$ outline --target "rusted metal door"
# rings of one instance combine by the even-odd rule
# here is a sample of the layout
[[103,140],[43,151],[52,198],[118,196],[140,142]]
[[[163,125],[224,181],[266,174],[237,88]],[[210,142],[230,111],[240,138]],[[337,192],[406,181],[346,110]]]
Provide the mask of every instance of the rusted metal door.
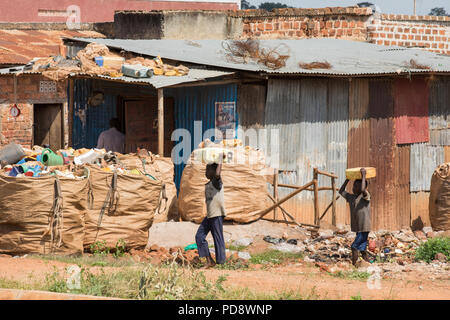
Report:
[[[150,97],[145,100],[133,100],[125,101],[125,114],[126,144],[125,148],[127,153],[135,153],[138,147],[145,148],[155,154],[158,154],[158,125],[157,121],[158,117],[157,97]],[[170,157],[172,146],[171,135],[174,128],[173,105],[173,98],[164,98],[164,156]]]
[[51,149],[55,151],[63,147],[62,130],[62,104],[34,104],[34,145],[49,145]]

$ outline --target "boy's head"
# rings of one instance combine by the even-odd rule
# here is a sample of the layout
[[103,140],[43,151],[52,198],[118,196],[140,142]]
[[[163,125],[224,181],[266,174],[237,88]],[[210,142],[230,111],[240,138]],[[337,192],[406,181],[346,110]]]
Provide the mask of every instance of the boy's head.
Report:
[[218,164],[217,163],[213,163],[211,164],[207,164],[205,174],[207,179],[211,180],[212,179],[215,177]]
[[[360,179],[358,179],[354,181],[352,190],[355,195],[357,195],[361,194],[362,190],[362,180]],[[368,184],[368,180],[366,180],[366,183],[365,188],[367,188]]]
[[119,129],[120,125],[120,122],[118,118],[111,118],[109,122],[110,128],[114,128]]

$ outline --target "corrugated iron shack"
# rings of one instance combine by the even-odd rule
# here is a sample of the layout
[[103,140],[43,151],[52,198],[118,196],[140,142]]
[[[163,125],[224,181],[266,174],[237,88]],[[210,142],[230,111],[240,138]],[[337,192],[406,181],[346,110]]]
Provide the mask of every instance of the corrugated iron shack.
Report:
[[[260,40],[259,45],[266,48],[287,49],[289,57],[284,67],[274,70],[253,61],[239,62],[229,60],[223,41],[217,40],[186,41],[182,40],[148,40],[82,39],[78,38],[65,41],[67,45],[94,42],[103,43],[112,49],[123,50],[151,57],[157,56],[207,69],[214,68],[215,72],[235,72],[234,76],[226,82],[221,74],[221,84],[207,83],[203,80],[181,88],[175,84],[164,86],[165,101],[174,107],[167,107],[174,129],[183,128],[192,133],[196,130],[195,120],[202,120],[201,132],[214,127],[214,102],[236,101],[238,128],[268,135],[268,139],[258,139],[256,144],[265,151],[268,159],[276,159],[280,183],[303,185],[311,180],[314,167],[338,174],[338,187],[345,178],[345,169],[349,167],[372,166],[377,168],[377,177],[371,181],[369,188],[372,196],[373,230],[386,229],[392,230],[419,224],[429,225],[428,214],[428,198],[431,176],[437,165],[450,159],[450,57],[414,49],[381,46],[365,43],[331,39],[285,40]],[[114,88],[109,89],[111,101],[105,100],[105,110],[91,111],[86,106],[86,97],[94,88],[108,91],[105,80],[82,80],[78,78],[74,80],[73,139],[74,147],[93,146],[98,133],[105,128],[108,116],[120,113],[118,106],[125,99],[118,90],[119,80],[114,79]],[[312,192],[303,192],[287,202],[286,208],[299,222],[314,223]],[[338,200],[337,223],[349,223],[348,207],[343,200]],[[121,83],[120,88],[131,97],[139,95],[137,84]],[[299,65],[314,62],[329,62],[329,68],[305,69]],[[331,200],[331,192],[322,192],[320,199],[321,212]],[[82,129],[80,114],[83,109],[87,110],[86,123]],[[324,177],[319,180],[320,186],[330,186],[329,178]],[[178,184],[183,168],[181,164],[176,171],[176,180]],[[292,191],[280,187],[280,198]],[[151,90],[145,89],[145,93],[152,95]],[[172,154],[175,158],[184,155]],[[331,216],[324,219],[331,222]]]

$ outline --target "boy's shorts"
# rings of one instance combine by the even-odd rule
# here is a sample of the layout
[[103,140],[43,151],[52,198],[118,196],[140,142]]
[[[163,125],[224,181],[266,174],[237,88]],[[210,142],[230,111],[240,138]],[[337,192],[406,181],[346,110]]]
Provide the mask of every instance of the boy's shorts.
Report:
[[368,242],[368,238],[369,232],[357,232],[356,237],[353,243],[352,243],[351,247],[358,250],[359,251],[366,251],[367,246]]

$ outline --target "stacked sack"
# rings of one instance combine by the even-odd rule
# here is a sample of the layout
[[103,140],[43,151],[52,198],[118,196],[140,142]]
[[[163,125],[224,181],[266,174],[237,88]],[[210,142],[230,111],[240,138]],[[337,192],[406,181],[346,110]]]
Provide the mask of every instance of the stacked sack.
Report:
[[450,230],[450,162],[439,165],[433,174],[431,181],[429,204],[429,215],[432,228],[436,231],[443,231]]
[[198,149],[194,150],[185,168],[181,179],[178,206],[179,213],[184,220],[200,223],[206,215],[206,208],[204,191],[205,185],[208,181],[205,175],[206,164],[223,152],[226,157],[223,164],[221,176],[223,181],[226,213],[226,220],[230,220],[240,223],[248,223],[260,219],[262,211],[271,205],[268,195],[267,182],[273,179],[273,170],[265,164],[265,155],[260,150],[256,150],[250,147],[243,147],[241,141],[235,139],[231,140],[225,140],[219,144],[215,144],[209,141],[205,141],[200,144]]

